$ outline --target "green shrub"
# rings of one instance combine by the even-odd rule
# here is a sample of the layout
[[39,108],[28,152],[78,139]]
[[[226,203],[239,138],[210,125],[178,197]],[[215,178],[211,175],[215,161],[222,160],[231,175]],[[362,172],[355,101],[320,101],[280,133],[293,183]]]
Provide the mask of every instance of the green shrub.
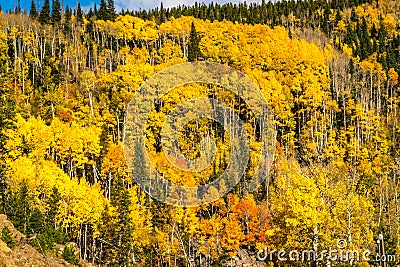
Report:
[[53,250],[54,246],[55,243],[60,244],[64,244],[68,241],[68,237],[65,234],[61,229],[55,229],[48,226],[46,226],[43,231],[37,234],[37,240],[33,239],[30,243],[33,247],[39,248],[38,241],[40,244],[40,246],[43,250],[48,251]]
[[62,256],[64,260],[71,264],[80,266],[78,257],[77,259],[75,253],[73,249],[67,246],[64,249]]
[[1,240],[6,243],[8,247],[12,249],[13,248],[15,247],[16,243],[11,233],[11,232],[7,226],[6,226],[2,229],[1,236]]

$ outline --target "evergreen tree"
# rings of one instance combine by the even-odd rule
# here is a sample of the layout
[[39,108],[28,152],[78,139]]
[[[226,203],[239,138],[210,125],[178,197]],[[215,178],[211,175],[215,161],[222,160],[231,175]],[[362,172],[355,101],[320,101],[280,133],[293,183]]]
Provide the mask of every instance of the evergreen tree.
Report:
[[6,226],[2,229],[1,234],[1,240],[5,243],[6,243],[9,248],[12,249],[15,247],[16,243],[9,228]]
[[98,11],[97,18],[101,20],[109,20],[108,11],[107,2],[106,4],[105,0],[101,0],[100,3],[100,7]]
[[17,14],[21,13],[21,9],[20,0],[17,0],[17,5],[14,10],[14,13]]
[[147,179],[148,176],[145,161],[146,163],[145,155],[140,143],[137,139],[134,144],[134,150],[133,167],[132,174],[136,181],[138,181],[138,180],[142,183],[146,183]]
[[72,9],[68,7],[68,5],[67,4],[65,11],[64,28],[64,32],[66,33],[70,33],[71,29],[71,23],[72,13]]
[[29,199],[28,188],[27,183],[24,181],[19,189],[16,194],[12,194],[12,199],[10,205],[10,210],[8,210],[7,215],[13,223],[16,228],[23,233],[26,234],[28,233],[29,220],[31,212],[31,208],[29,203]]
[[44,225],[44,220],[42,212],[37,208],[34,208],[30,215],[29,222],[27,229],[28,230],[27,233],[28,235],[32,235],[40,233],[43,229]]
[[50,12],[50,0],[45,0],[41,11],[39,15],[39,22],[42,24],[47,24],[51,21]]
[[115,20],[116,16],[116,13],[114,4],[114,0],[108,0],[107,7],[108,15],[108,19],[111,20]]
[[9,97],[11,90],[7,83],[10,79],[9,56],[9,51],[5,45],[2,50],[0,47],[0,199],[0,212],[6,213],[6,204],[7,196],[8,188],[7,190],[6,171],[6,159],[10,156],[6,147],[7,137],[4,130],[14,128],[14,119],[16,112],[15,103],[13,99]]
[[375,24],[372,25],[374,26],[372,26],[370,34],[371,38],[376,38],[378,33],[377,29],[376,28]]
[[51,195],[50,195],[48,203],[49,207],[46,216],[48,223],[54,228],[58,227],[57,226],[57,215],[59,211],[59,207],[61,199],[61,195],[57,187],[53,187]]
[[[122,177],[117,177],[112,187],[111,201],[111,205],[115,208],[115,212],[111,216],[107,210],[103,218],[103,222],[106,227],[103,230],[103,237],[107,240],[105,256],[105,259],[111,259],[111,263],[107,266],[131,266],[131,256],[133,252],[132,244],[133,242],[132,234],[134,230],[131,217],[130,216],[130,210],[131,202],[129,192],[125,186]],[[108,244],[114,245],[112,247]]]
[[352,76],[355,72],[355,67],[353,59],[350,59],[349,64],[349,72]]
[[363,17],[361,26],[357,27],[359,28],[359,32],[360,46],[361,53],[360,55],[361,59],[364,59],[371,55],[372,51],[372,47],[370,39],[370,37],[367,24],[365,18],[364,19]]
[[83,23],[83,13],[79,2],[78,1],[77,5],[75,13],[76,13],[76,21],[79,23]]
[[386,50],[387,45],[386,44],[387,35],[388,35],[383,22],[383,18],[380,22],[380,27],[378,33],[379,49],[379,53],[381,53],[388,52]]
[[56,25],[60,23],[61,21],[61,7],[60,0],[53,0],[52,5],[52,13],[51,17],[53,25]]
[[94,13],[92,9],[93,8],[90,8],[85,17],[89,20],[94,17]]
[[31,3],[29,16],[33,19],[35,19],[39,16],[38,15],[37,9],[35,4],[35,0],[32,0]]
[[325,33],[329,35],[330,31],[330,29],[329,16],[331,15],[331,11],[329,6],[327,6],[324,11],[323,20],[323,24],[322,29]]
[[165,10],[163,6],[163,5],[162,1],[160,7],[160,11],[159,22],[160,24],[165,22]]
[[79,260],[80,259],[76,258],[74,249],[70,248],[71,247],[66,246],[62,254],[63,259],[69,263],[75,265],[79,265]]
[[194,23],[192,21],[191,28],[190,37],[189,41],[188,50],[188,61],[191,62],[198,60],[201,55],[201,50],[200,52],[199,44],[201,39],[196,30]]
[[30,243],[33,246],[40,248],[44,250],[52,250],[55,243],[62,244],[68,241],[68,239],[64,232],[63,233],[61,229],[57,228],[57,222],[56,217],[58,213],[58,209],[61,196],[57,188],[53,186],[52,192],[47,203],[49,207],[48,211],[44,214],[37,208],[33,209],[29,216],[27,231],[27,235],[37,237],[32,239]]
[[116,236],[114,241],[119,247],[117,252],[118,264],[120,266],[125,266],[129,265],[132,246],[131,245],[133,241],[132,238],[133,227],[130,215],[130,209],[131,203],[129,195],[129,191],[125,187],[123,183],[122,178],[118,178],[115,185],[114,190],[114,196],[111,200],[112,205],[117,208]]

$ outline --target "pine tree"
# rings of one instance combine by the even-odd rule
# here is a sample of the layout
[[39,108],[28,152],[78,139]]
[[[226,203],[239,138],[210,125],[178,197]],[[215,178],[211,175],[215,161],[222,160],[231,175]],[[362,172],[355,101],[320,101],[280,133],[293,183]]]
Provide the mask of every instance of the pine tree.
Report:
[[65,11],[64,28],[64,32],[66,33],[70,33],[71,29],[71,23],[72,13],[72,9],[68,7],[68,5],[67,4]]
[[111,202],[113,206],[117,208],[116,237],[114,241],[118,246],[119,248],[117,252],[118,266],[125,266],[129,265],[132,245],[132,235],[133,229],[130,214],[130,209],[131,203],[129,195],[129,191],[125,187],[123,183],[122,178],[118,178],[115,185],[114,189],[114,193]]
[[76,12],[75,10],[76,16],[76,21],[79,23],[83,23],[83,14],[79,1],[77,4]]
[[12,249],[15,247],[16,243],[9,228],[6,226],[2,229],[1,234],[1,240],[5,243],[6,243],[9,248]]
[[31,245],[38,247],[44,250],[51,250],[54,248],[54,244],[57,243],[61,244],[66,242],[67,240],[64,233],[58,230],[54,229],[54,225],[51,221],[47,221],[43,213],[37,208],[34,208],[30,215],[28,231],[27,234],[35,238],[30,241]]
[[17,0],[17,6],[15,8],[14,13],[17,14],[21,13],[21,9],[20,0]]
[[44,225],[44,218],[42,213],[38,208],[34,208],[30,215],[29,222],[27,229],[27,234],[30,235],[38,234],[38,233],[42,232]]
[[30,215],[28,234],[37,236],[37,240],[31,242],[33,246],[38,246],[38,242],[41,248],[45,250],[52,250],[55,243],[62,244],[69,240],[68,239],[64,232],[58,227],[57,222],[57,216],[60,204],[61,196],[57,188],[53,186],[52,192],[47,202],[49,207],[46,213],[44,215],[39,209],[35,208]]
[[361,26],[359,26],[359,34],[361,54],[360,55],[361,59],[364,59],[371,55],[372,51],[372,47],[370,39],[370,34],[369,36],[368,27],[365,18],[363,17]]
[[29,16],[31,17],[29,18],[35,19],[39,16],[38,15],[37,9],[35,4],[35,0],[32,0],[31,3]]
[[188,61],[191,62],[198,60],[198,59],[201,55],[201,52],[199,47],[200,39],[200,38],[196,30],[194,23],[192,21],[191,28],[190,37],[189,41],[188,50]]
[[98,11],[97,18],[101,20],[109,20],[108,11],[107,2],[106,4],[105,0],[101,0],[100,3],[100,7]]
[[7,137],[4,130],[14,128],[14,120],[16,112],[15,101],[10,97],[9,97],[11,89],[8,85],[8,81],[10,80],[9,55],[7,47],[3,45],[3,49],[0,47],[0,199],[0,211],[6,214],[6,204],[8,188],[7,189],[6,172],[7,167],[6,160],[9,156],[8,150],[6,147]]
[[68,246],[66,246],[62,254],[63,259],[66,261],[71,264],[80,266],[79,263],[79,259],[77,258],[76,257],[74,249]]
[[387,47],[386,42],[387,36],[387,32],[385,28],[385,26],[382,19],[380,22],[380,27],[378,33],[379,49],[379,53],[382,53],[387,52]]
[[93,8],[90,8],[85,17],[89,20],[94,17],[94,13],[92,9]]
[[50,0],[45,0],[41,11],[39,15],[39,22],[42,24],[47,24],[51,21],[50,12]]
[[116,16],[116,13],[114,4],[114,0],[108,0],[107,6],[108,14],[108,19],[111,20],[115,20]]
[[355,68],[353,59],[350,59],[349,64],[349,72],[352,76],[355,72]]
[[[130,266],[131,262],[131,256],[133,252],[132,244],[133,242],[132,234],[134,230],[131,217],[130,216],[130,209],[131,203],[129,191],[125,186],[122,177],[116,177],[113,186],[112,184],[111,205],[115,208],[115,212],[111,214],[108,209],[105,212],[102,219],[104,226],[102,233],[103,238],[108,241],[105,245],[105,251],[104,259],[113,261],[107,266]],[[114,245],[112,247],[108,244]]]
[[18,193],[12,194],[11,204],[10,202],[11,209],[7,211],[7,215],[13,223],[16,228],[23,233],[26,234],[28,233],[29,220],[31,212],[31,206],[30,208],[28,188],[26,181],[24,181],[17,192]]
[[330,29],[329,16],[331,15],[331,11],[329,6],[328,4],[324,11],[323,20],[323,24],[322,28],[325,33],[329,35],[330,31]]
[[163,6],[163,4],[161,1],[160,9],[160,13],[159,22],[160,24],[165,22],[165,10]]
[[52,190],[52,192],[49,198],[48,205],[49,205],[49,209],[47,212],[46,217],[47,221],[51,224],[53,228],[56,228],[57,226],[57,215],[59,211],[59,206],[61,199],[61,195],[59,192],[58,188],[54,186]]
[[145,156],[142,148],[140,143],[137,139],[134,144],[134,150],[133,167],[132,174],[134,178],[136,181],[140,181],[140,183],[146,183],[146,181],[148,176],[145,162],[146,162]]
[[52,5],[52,13],[51,17],[53,25],[56,25],[60,23],[61,21],[61,7],[60,0],[53,0]]

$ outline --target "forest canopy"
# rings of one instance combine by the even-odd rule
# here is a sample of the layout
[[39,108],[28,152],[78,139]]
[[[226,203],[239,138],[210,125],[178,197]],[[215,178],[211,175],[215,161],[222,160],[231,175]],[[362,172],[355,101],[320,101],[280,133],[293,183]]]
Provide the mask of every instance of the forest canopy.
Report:
[[[8,216],[17,229],[29,237],[36,238],[47,253],[51,253],[55,243],[76,242],[79,259],[103,266],[231,266],[246,252],[255,264],[257,252],[267,247],[275,250],[336,248],[338,239],[346,241],[347,249],[379,253],[381,248],[376,241],[381,234],[387,254],[400,257],[400,161],[399,88],[400,54],[400,3],[396,1],[328,1],[318,0],[263,2],[259,4],[196,4],[190,7],[158,8],[147,11],[116,11],[112,0],[104,1],[85,12],[79,7],[62,7],[59,0],[46,0],[40,8],[33,0],[29,14],[19,7],[0,12],[0,180],[1,212]],[[178,64],[197,61],[215,62],[235,68],[248,76],[260,89],[272,112],[276,129],[276,150],[270,173],[263,184],[253,193],[248,190],[249,177],[254,173],[260,146],[257,139],[250,140],[250,159],[242,180],[224,197],[206,205],[188,208],[171,206],[155,200],[136,184],[124,159],[123,144],[125,140],[127,106],[140,86],[156,73]],[[160,145],[160,132],[167,114],[186,99],[201,96],[217,96],[243,119],[246,129],[254,133],[258,128],[239,98],[212,86],[194,82],[172,91],[161,100],[151,114],[146,129],[146,147],[156,169],[172,182],[183,185],[200,185],[217,178],[229,164],[231,148],[221,127],[207,120],[191,121],[180,135],[179,146],[188,158],[195,159],[200,153],[199,141],[205,136],[215,144],[218,151],[210,168],[196,174],[172,171]],[[309,266],[306,262],[280,262],[274,257],[274,266]],[[360,260],[359,266],[374,266],[374,262]],[[399,266],[399,260],[387,262],[388,266]],[[327,265],[326,259],[313,264]]]

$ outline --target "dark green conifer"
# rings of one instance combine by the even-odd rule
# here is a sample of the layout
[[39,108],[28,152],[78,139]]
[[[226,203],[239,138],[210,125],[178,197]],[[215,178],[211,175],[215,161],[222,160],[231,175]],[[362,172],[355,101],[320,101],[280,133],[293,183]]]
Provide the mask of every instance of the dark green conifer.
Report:
[[98,11],[97,18],[101,20],[109,20],[109,17],[107,4],[105,0],[101,0],[100,2],[100,6]]
[[50,14],[50,0],[45,0],[41,12],[40,10],[39,18],[39,22],[42,24],[46,24],[50,23],[51,19]]
[[43,230],[44,224],[44,217],[42,213],[38,208],[34,208],[30,215],[29,222],[27,229],[27,234],[31,236],[32,236],[39,233]]
[[15,247],[16,243],[9,228],[6,226],[2,229],[1,234],[1,240],[5,243],[6,243],[9,248],[12,249]]
[[350,59],[349,64],[349,72],[352,76],[354,74],[355,70],[354,62],[353,59]]
[[70,33],[71,31],[71,23],[72,13],[72,9],[68,7],[68,4],[65,9],[65,13],[64,26],[64,32],[66,33]]
[[160,24],[165,22],[166,18],[165,17],[165,10],[163,6],[163,5],[162,1],[160,7],[160,11],[159,22]]
[[57,222],[56,217],[59,211],[59,207],[61,199],[61,195],[59,192],[58,188],[54,186],[52,189],[52,193],[50,195],[48,202],[49,208],[46,215],[47,219],[47,221],[51,224],[53,228],[56,228],[57,226]]
[[108,0],[107,4],[108,18],[110,20],[115,20],[116,16],[116,13],[114,4],[114,0]]
[[6,205],[8,192],[7,179],[6,174],[7,166],[6,161],[9,156],[8,150],[6,147],[7,140],[7,136],[5,130],[14,128],[14,120],[16,112],[15,101],[10,97],[11,89],[8,85],[8,81],[10,80],[10,72],[11,68],[9,68],[10,57],[6,47],[4,50],[0,50],[0,212],[5,213],[9,205]]
[[26,181],[24,181],[17,192],[17,193],[12,194],[10,204],[10,208],[7,212],[7,215],[13,223],[16,228],[21,232],[27,234],[28,232],[29,220],[31,212],[31,206],[30,208],[28,188]]
[[103,240],[106,240],[107,243],[104,244],[105,255],[103,257],[106,259],[114,259],[114,262],[110,263],[110,266],[131,266],[131,256],[133,252],[132,244],[133,242],[132,234],[134,230],[132,220],[130,216],[130,210],[131,202],[128,190],[124,184],[122,177],[116,177],[111,192],[111,204],[115,209],[115,215],[108,215],[107,209],[103,217],[103,223],[106,227],[102,231]]
[[83,13],[79,2],[78,1],[77,6],[75,12],[76,17],[76,21],[79,23],[83,23]]
[[20,0],[17,0],[17,4],[14,10],[14,13],[17,14],[21,13],[21,7]]
[[189,41],[188,50],[188,61],[191,62],[198,60],[201,55],[201,50],[200,52],[199,44],[201,39],[196,30],[194,23],[192,21],[191,28],[190,37]]
[[35,4],[35,0],[32,0],[31,3],[29,16],[31,17],[29,18],[35,19],[39,16],[38,15],[37,9]]
[[55,25],[59,24],[61,21],[61,7],[60,0],[53,0],[52,5],[52,12],[51,16],[52,24]]

